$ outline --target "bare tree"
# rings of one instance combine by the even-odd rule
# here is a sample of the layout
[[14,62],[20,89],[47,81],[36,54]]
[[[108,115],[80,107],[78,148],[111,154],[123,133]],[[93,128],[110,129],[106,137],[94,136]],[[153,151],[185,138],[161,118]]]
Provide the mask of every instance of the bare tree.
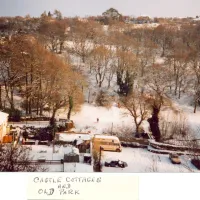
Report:
[[157,141],[159,141],[161,136],[160,130],[159,127],[159,114],[161,109],[165,102],[169,105],[170,105],[170,101],[169,100],[166,96],[167,89],[169,88],[170,78],[170,73],[167,69],[162,66],[158,65],[152,65],[154,66],[148,68],[148,73],[145,78],[147,83],[146,90],[147,94],[150,94],[149,97],[148,101],[152,111],[152,115],[148,120],[150,127],[152,133]]
[[112,104],[112,100],[113,100],[109,93],[105,91],[101,90],[100,90],[97,95],[96,100],[97,107],[98,106],[104,106],[102,107],[110,108]]
[[39,35],[39,37],[38,37],[41,43],[45,45],[44,46],[52,51],[52,52],[61,53],[64,47],[64,43],[67,37],[67,32],[68,24],[67,20],[63,19],[55,20],[57,19],[46,18],[48,19],[43,20],[40,25],[38,29]]
[[154,34],[154,41],[157,45],[158,44],[161,49],[161,57],[165,56],[166,52],[166,51],[169,47],[171,43],[173,38],[172,35],[173,30],[174,32],[173,28],[175,27],[165,26],[164,25],[160,25],[155,29]]
[[[181,141],[187,140],[190,136],[192,134],[188,124],[187,122],[187,118],[185,117],[183,113],[175,111],[174,112],[173,109],[168,112],[168,115],[161,116],[160,119],[160,123],[161,137],[162,141],[167,141],[172,142],[170,141],[176,142],[173,144],[180,144],[179,140],[183,140]],[[184,145],[183,141],[182,143]],[[177,142],[179,143],[176,143]]]
[[83,76],[77,72],[71,71],[71,73],[68,73],[68,79],[70,80],[68,84],[69,86],[67,93],[68,99],[67,106],[68,104],[68,109],[67,118],[70,120],[71,115],[72,111],[79,111],[80,107],[84,101],[83,92],[83,90],[82,89],[85,84],[85,80]]
[[54,12],[54,16],[55,14],[56,19],[61,20],[63,18],[62,15],[62,14],[59,10],[55,9]]
[[87,57],[89,56],[95,45],[95,43],[93,43],[93,39],[95,35],[95,24],[93,23],[87,22],[83,22],[76,20],[70,29],[70,39],[72,43],[71,45],[67,47],[68,51],[68,52],[80,57],[81,58],[83,63],[85,63]]
[[188,64],[189,64],[187,49],[186,49],[185,45],[180,42],[174,42],[170,52],[167,56],[166,64],[171,68],[173,76],[172,76],[174,84],[174,94],[177,95],[178,93],[178,97],[180,100],[182,88],[185,88],[186,86],[187,81],[187,77],[189,73],[190,69]]
[[110,50],[103,46],[98,46],[100,47],[96,47],[91,53],[90,58],[89,56],[90,62],[90,63],[92,66],[92,70],[95,76],[97,85],[100,87],[101,87],[103,82],[104,82],[106,74],[109,70],[109,66],[111,65],[112,59]]
[[16,147],[14,147],[10,144],[5,145],[1,144],[0,147],[0,171],[3,172],[31,172],[44,171],[47,169],[41,167],[40,165],[36,165],[32,163],[31,162],[30,152],[30,148],[22,146]]
[[192,72],[194,79],[193,79],[194,95],[194,113],[196,113],[197,106],[199,101],[200,101],[200,66],[199,51],[195,50],[192,50],[190,53],[190,62],[192,67],[192,71],[193,73]]
[[141,94],[138,92],[135,91],[126,97],[122,97],[121,100],[121,101],[124,107],[132,117],[133,117],[136,128],[136,134],[139,133],[139,129],[143,121],[148,118],[149,113],[148,110],[149,112],[148,104],[147,104],[145,96]]

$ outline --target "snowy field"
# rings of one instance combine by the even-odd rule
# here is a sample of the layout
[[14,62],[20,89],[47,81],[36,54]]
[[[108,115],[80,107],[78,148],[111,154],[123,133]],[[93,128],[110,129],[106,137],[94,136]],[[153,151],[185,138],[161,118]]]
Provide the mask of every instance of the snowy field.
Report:
[[184,172],[199,172],[191,163],[188,157],[186,156],[180,156],[181,162],[183,162],[179,165],[172,164],[170,160],[169,159],[169,155],[155,154],[150,152],[146,149],[132,148],[123,148],[122,152],[118,153],[119,152],[113,152],[103,151],[103,157],[102,159],[103,163],[107,160],[120,160],[128,163],[128,167],[124,168],[105,167],[105,165],[102,170],[102,171],[106,173],[134,173],[153,172],[160,172],[165,173],[169,172],[173,173]]
[[186,96],[186,95],[179,99],[174,99],[175,105],[176,106],[182,111],[186,118],[191,128],[194,132],[196,138],[199,139],[200,139],[200,109],[198,106],[196,113],[194,113],[194,109],[192,105],[192,97],[190,96]]
[[[74,121],[76,129],[73,130],[79,132],[86,132],[90,131],[92,133],[96,134],[100,134],[104,132],[106,132],[106,130],[111,130],[112,128],[117,129],[118,127],[122,127],[126,126],[129,127],[133,127],[134,125],[133,120],[129,115],[125,115],[125,111],[124,110],[119,108],[115,105],[114,105],[109,109],[103,107],[99,107],[85,103],[82,107],[81,111],[70,118]],[[97,124],[97,118],[99,118],[99,122]]]
[[[125,169],[108,167],[103,167],[103,172],[107,173],[111,172],[122,173],[130,173],[153,172],[170,172],[174,173],[183,172],[185,173],[190,172],[200,172],[192,165],[188,156],[180,156],[182,164],[178,165],[173,165],[169,159],[169,155],[156,154],[150,152],[146,149],[128,148],[123,148],[122,153],[112,152],[103,152],[103,156],[102,160],[104,161],[108,159],[117,160],[121,160],[127,162],[128,167],[124,168]],[[134,130],[134,126],[133,119],[129,115],[125,115],[123,109],[118,107],[115,103],[110,109],[103,108],[86,103],[82,105],[82,109],[77,113],[72,115],[71,119],[74,121],[76,128],[71,130],[73,131],[81,133],[81,132],[93,134],[99,134],[106,133],[106,130],[117,129],[121,127],[130,127]],[[180,100],[177,99],[173,99],[174,106],[182,113],[183,113],[192,129],[193,129],[197,138],[200,138],[200,133],[199,129],[200,125],[200,108],[197,109],[197,113],[193,113],[193,108],[191,105],[191,98],[183,96]],[[42,146],[32,146],[32,150],[31,155],[36,159],[40,158],[44,158],[47,160],[59,160],[63,158],[64,151],[64,147],[56,147],[53,154],[52,147]],[[45,126],[49,123],[45,122],[30,122],[26,123],[16,123],[15,125],[21,126],[26,125],[33,125],[39,127]],[[49,171],[55,172],[56,171],[63,171],[62,165],[52,165],[48,167]],[[58,120],[67,114],[59,112],[59,116],[57,116]],[[61,134],[64,140],[70,140],[63,134]],[[143,124],[147,129],[147,122]],[[97,122],[97,118],[99,118],[99,122]],[[83,170],[87,171],[83,166]],[[163,115],[165,112],[163,110]]]

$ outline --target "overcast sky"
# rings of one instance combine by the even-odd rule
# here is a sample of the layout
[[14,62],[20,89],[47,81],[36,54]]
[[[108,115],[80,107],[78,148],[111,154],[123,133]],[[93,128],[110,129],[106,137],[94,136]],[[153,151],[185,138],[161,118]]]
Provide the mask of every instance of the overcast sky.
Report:
[[121,14],[126,15],[138,16],[141,15],[147,15],[153,17],[157,16],[164,17],[185,17],[189,16],[193,17],[200,14],[200,0],[0,0],[0,16],[24,16],[29,13],[32,16],[39,16],[44,11],[53,11],[56,9],[60,10],[64,16],[83,16],[100,15],[106,10],[112,7],[118,10]]

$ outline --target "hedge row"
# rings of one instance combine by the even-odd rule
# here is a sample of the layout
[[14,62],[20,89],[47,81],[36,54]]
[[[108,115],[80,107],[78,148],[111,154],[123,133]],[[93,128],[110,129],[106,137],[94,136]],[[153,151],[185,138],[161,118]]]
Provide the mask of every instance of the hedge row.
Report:
[[183,146],[178,146],[172,145],[161,143],[155,142],[151,140],[149,140],[149,145],[156,149],[170,150],[173,151],[190,151],[194,153],[200,153],[200,149],[196,148],[189,147]]
[[139,148],[147,148],[147,145],[140,144],[135,142],[127,142],[121,141],[121,146],[126,147]]

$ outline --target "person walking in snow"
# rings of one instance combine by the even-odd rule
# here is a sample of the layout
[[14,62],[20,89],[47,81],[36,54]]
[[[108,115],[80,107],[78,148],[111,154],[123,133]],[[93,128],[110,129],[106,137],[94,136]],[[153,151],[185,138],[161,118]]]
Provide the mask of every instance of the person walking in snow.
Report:
[[99,122],[99,118],[97,118],[97,124]]

